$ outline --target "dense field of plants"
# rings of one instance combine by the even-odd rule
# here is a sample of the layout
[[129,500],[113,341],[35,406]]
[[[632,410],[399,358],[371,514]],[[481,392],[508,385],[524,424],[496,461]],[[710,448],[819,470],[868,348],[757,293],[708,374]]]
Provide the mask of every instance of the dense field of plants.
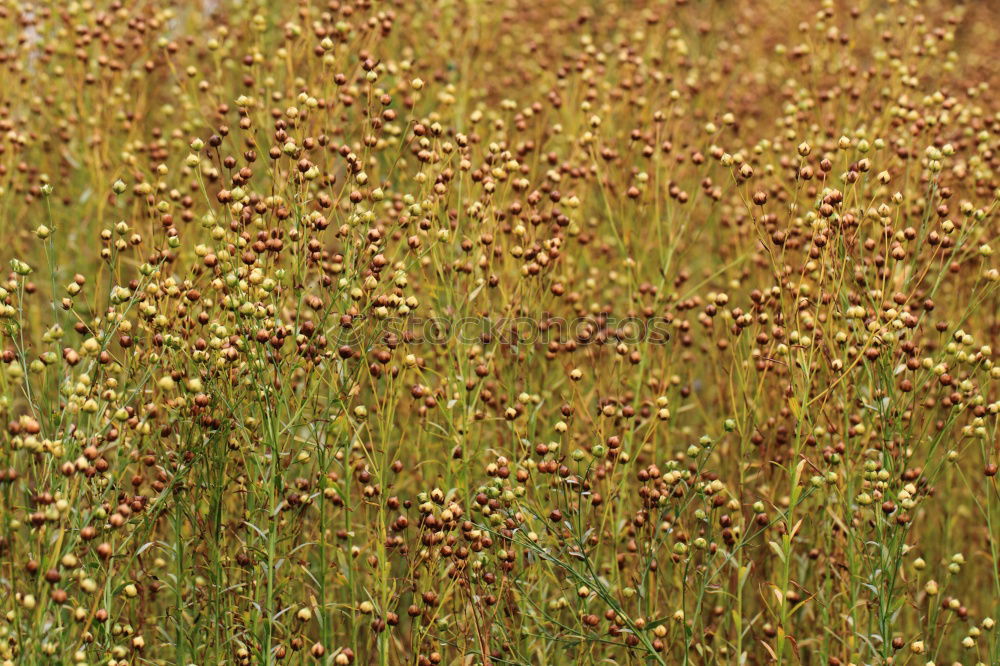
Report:
[[0,419],[0,664],[413,664],[1000,665],[1000,442],[1000,221],[1000,8],[993,2],[710,0],[0,0]]

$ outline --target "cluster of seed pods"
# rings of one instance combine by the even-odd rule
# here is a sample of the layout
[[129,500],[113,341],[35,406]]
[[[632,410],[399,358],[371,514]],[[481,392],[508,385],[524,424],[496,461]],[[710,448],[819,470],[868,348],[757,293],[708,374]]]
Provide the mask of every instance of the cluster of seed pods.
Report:
[[706,664],[1000,664],[999,366],[993,349],[1000,343],[1000,113],[997,14],[988,2],[669,0],[528,0],[64,1],[0,2],[0,258],[9,269],[0,281],[0,664],[12,664]]

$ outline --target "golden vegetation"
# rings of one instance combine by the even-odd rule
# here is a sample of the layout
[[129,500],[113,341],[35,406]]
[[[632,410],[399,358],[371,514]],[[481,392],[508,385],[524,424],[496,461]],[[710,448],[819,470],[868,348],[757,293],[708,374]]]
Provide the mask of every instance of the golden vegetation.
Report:
[[0,2],[0,258],[11,267],[0,288],[0,624],[2,664],[732,664],[1000,664],[1000,505],[997,416],[1000,411],[998,217],[1000,148],[996,8],[987,2],[761,1],[395,0]]

